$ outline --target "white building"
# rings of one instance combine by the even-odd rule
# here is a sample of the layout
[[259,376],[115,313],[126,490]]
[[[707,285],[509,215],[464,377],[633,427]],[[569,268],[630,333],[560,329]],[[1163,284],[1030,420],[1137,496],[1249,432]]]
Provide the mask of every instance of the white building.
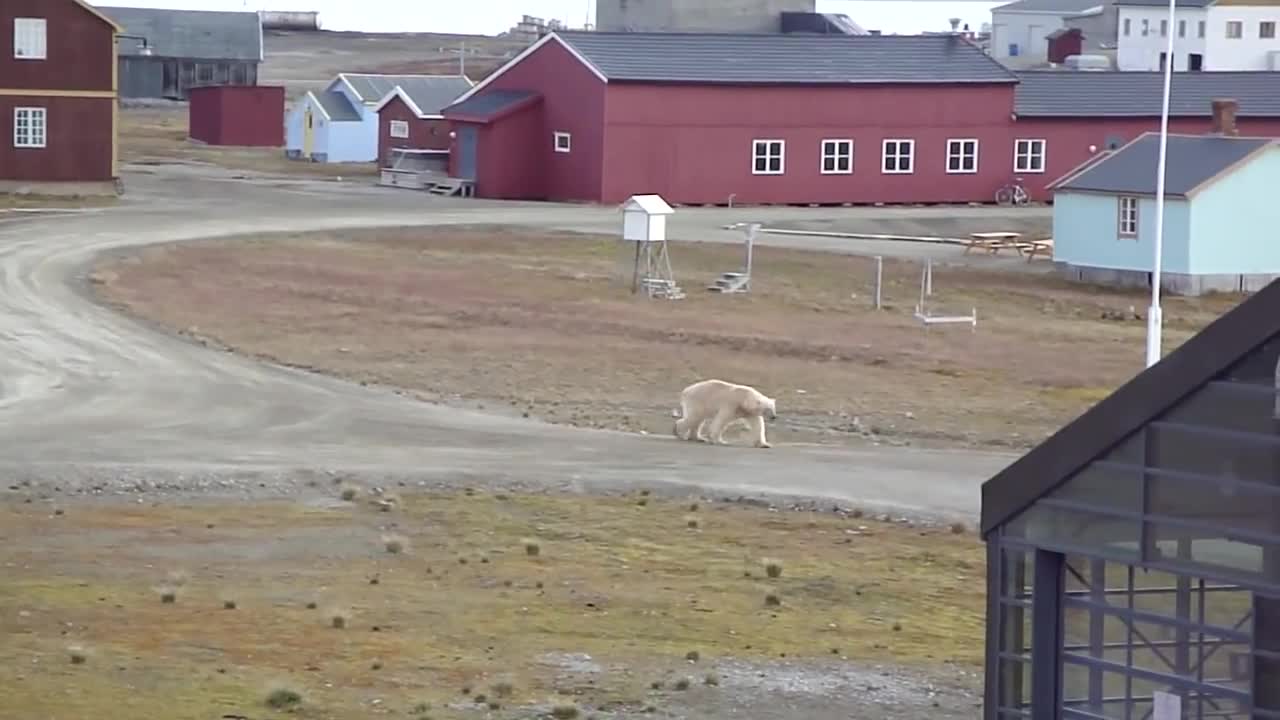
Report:
[[[1280,0],[1178,0],[1174,25],[1170,27],[1166,0],[1117,0],[1118,9],[1117,67],[1125,71],[1156,71],[1163,70],[1169,33],[1174,33],[1174,71],[1280,71]],[[1236,4],[1242,1],[1252,4]]]
[[1110,0],[1019,0],[992,9],[991,56],[1006,64],[1016,67],[1026,67],[1047,62],[1047,36],[1055,30],[1065,27],[1064,18],[1108,5]]

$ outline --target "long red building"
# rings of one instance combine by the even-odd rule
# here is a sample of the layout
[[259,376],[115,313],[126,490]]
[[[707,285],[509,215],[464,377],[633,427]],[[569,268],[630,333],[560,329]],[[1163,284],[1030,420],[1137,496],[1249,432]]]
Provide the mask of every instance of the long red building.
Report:
[[121,29],[82,0],[3,0],[0,4],[0,189],[30,187],[45,183],[108,183],[118,177],[116,35]]
[[[1161,89],[1159,73],[1011,72],[959,35],[851,36],[561,32],[543,37],[444,111],[454,129],[449,162],[452,176],[473,181],[477,197],[614,203],[636,193],[657,193],[675,203],[911,203],[990,202],[1000,186],[1019,178],[1034,197],[1045,198],[1045,185],[1097,152],[1157,127]],[[1182,73],[1174,84],[1175,130],[1190,132],[1209,128],[1210,98],[1224,94],[1239,101],[1241,132],[1280,136],[1280,73]]]

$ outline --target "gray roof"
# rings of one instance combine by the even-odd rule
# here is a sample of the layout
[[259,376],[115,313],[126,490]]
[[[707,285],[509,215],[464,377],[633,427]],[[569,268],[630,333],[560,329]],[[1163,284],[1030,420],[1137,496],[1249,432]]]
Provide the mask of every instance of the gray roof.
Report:
[[[1163,89],[1163,74],[1158,72],[1096,71],[1045,71],[1021,71],[1015,93],[1015,114],[1024,117],[1158,117],[1161,112]],[[1177,72],[1172,77],[1170,115],[1185,117],[1206,117],[1211,115],[1211,101],[1215,98],[1229,98],[1239,101],[1239,117],[1280,117],[1280,72],[1249,71],[1245,72]]]
[[[1166,168],[1166,195],[1184,196],[1241,160],[1275,141],[1268,138],[1244,138],[1215,135],[1169,135]],[[1133,142],[1121,148],[1088,169],[1058,185],[1053,189],[1149,195],[1155,195],[1158,164],[1159,133],[1145,133]]]
[[947,35],[876,36],[694,33],[628,33],[557,31],[557,35],[609,80],[694,83],[799,84],[1013,82],[1013,74],[965,39]]
[[995,7],[990,12],[997,13],[1004,11],[1011,12],[1023,12],[1052,13],[1066,15],[1083,12],[1095,7],[1111,4],[1110,0],[1016,0],[1016,1]]
[[357,121],[361,119],[359,112],[350,102],[345,94],[335,91],[322,91],[313,93],[317,101],[323,108],[331,120],[335,122],[350,121]]
[[[1124,6],[1143,6],[1168,7],[1168,0],[1113,0],[1113,4]],[[1178,7],[1191,7],[1193,8],[1206,7],[1213,4],[1214,0],[1177,0]]]
[[[397,86],[404,88],[406,93],[417,103],[420,97],[437,111],[450,103],[460,95],[471,88],[470,82],[460,75],[390,75],[355,73],[342,73],[338,78],[344,78],[363,103],[376,103],[382,99]],[[433,109],[419,104],[420,108],[427,113],[431,113]]]
[[446,111],[451,115],[461,115],[480,118],[491,118],[516,105],[534,97],[539,97],[538,93],[520,90],[493,90],[481,92],[464,101],[447,107]]
[[[158,9],[119,7],[98,7],[96,8],[123,28],[126,34],[144,36],[155,57],[217,60],[261,61],[262,57],[262,33],[259,15],[255,12],[230,12]],[[121,55],[138,55],[142,44],[125,38],[118,44]]]

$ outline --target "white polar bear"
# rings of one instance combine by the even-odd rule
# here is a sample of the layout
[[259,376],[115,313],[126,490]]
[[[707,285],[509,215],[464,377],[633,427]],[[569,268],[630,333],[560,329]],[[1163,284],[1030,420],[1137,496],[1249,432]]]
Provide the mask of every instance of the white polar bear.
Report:
[[[681,414],[674,424],[674,434],[678,439],[724,444],[723,434],[728,426],[739,421],[745,421],[750,425],[756,438],[755,446],[761,448],[772,447],[766,440],[763,416],[767,415],[770,419],[776,419],[776,401],[752,387],[710,378],[685,387],[680,396]],[[709,422],[709,434],[704,435],[703,430]]]

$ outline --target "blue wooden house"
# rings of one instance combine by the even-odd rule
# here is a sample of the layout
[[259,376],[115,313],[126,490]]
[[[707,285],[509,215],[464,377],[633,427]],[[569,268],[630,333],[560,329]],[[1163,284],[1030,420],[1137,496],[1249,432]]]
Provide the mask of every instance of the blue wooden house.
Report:
[[[1210,291],[1256,291],[1280,274],[1280,143],[1272,139],[1215,134],[1168,136],[1162,287],[1174,293],[1196,295]],[[1053,223],[1055,265],[1071,279],[1102,284],[1150,287],[1154,255],[1159,134],[1147,133],[1114,151],[1099,156],[1049,185],[1054,194]]]
[[380,102],[398,87],[417,96],[437,97],[440,110],[474,85],[463,75],[391,75],[344,73],[338,75],[323,91],[306,93],[291,109],[286,120],[286,156],[316,162],[344,163],[374,162],[378,156],[379,124],[377,109]]

